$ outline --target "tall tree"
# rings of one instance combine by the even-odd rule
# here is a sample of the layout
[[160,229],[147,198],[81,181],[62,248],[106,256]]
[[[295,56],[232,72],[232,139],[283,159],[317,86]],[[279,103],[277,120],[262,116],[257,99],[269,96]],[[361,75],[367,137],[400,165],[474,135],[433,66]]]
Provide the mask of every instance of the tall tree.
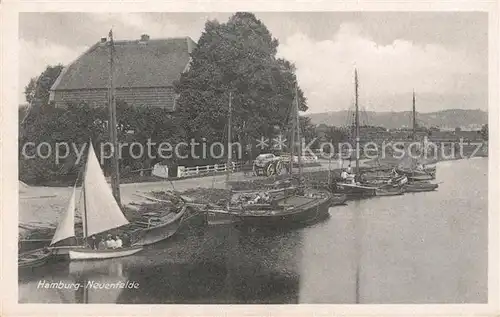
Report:
[[[54,83],[57,79],[63,68],[63,65],[59,64],[55,66],[47,66],[45,70],[37,77],[32,77],[24,90],[25,97],[28,104],[28,108],[23,118],[19,118],[23,123],[30,117],[35,116],[40,113],[41,109],[45,108],[49,105],[50,93],[50,89]],[[24,129],[24,123],[22,127]]]
[[54,66],[47,66],[45,70],[37,77],[31,78],[30,81],[26,87],[24,93],[28,104],[31,104],[36,101],[40,102],[40,104],[45,105],[49,104],[50,89],[56,80],[63,69],[63,65],[59,64]]
[[[183,122],[189,137],[204,138],[211,142],[224,140],[228,115],[229,91],[232,96],[233,111],[232,115],[234,140],[245,141],[272,134],[275,126],[285,127],[288,123],[295,93],[295,85],[296,79],[294,66],[286,60],[276,58],[278,42],[271,34],[264,24],[251,13],[240,12],[235,14],[225,24],[215,21],[207,21],[197,46],[193,51],[191,67],[176,84],[176,89],[179,94],[178,102],[179,106],[178,118]],[[299,108],[303,111],[307,110],[306,100],[299,87]]]

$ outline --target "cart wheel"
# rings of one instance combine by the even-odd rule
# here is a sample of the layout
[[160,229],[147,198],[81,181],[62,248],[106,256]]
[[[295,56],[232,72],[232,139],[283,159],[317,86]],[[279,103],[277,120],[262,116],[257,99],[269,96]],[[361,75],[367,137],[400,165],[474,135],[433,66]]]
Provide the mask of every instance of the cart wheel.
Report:
[[283,169],[283,165],[281,161],[279,161],[276,163],[276,167],[275,169],[276,175],[281,175]]
[[266,169],[266,176],[271,176],[273,175],[275,171],[275,167],[273,163],[269,163]]

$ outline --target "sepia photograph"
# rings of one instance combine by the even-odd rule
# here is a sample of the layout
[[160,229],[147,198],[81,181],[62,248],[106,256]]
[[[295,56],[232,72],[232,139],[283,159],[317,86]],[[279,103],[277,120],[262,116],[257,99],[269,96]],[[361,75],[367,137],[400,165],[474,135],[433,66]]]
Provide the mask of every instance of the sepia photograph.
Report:
[[17,128],[17,171],[18,179],[8,182],[17,188],[17,197],[6,197],[18,205],[16,273],[17,305],[32,304],[236,305],[251,304],[394,305],[489,305],[497,294],[498,274],[488,273],[498,268],[497,250],[491,251],[498,220],[491,208],[497,208],[497,172],[489,156],[495,151],[498,128],[498,104],[492,104],[492,80],[497,83],[496,52],[491,41],[492,14],[481,10],[455,11],[363,11],[237,10],[232,11],[136,12],[19,12],[17,22],[17,105],[9,105]]

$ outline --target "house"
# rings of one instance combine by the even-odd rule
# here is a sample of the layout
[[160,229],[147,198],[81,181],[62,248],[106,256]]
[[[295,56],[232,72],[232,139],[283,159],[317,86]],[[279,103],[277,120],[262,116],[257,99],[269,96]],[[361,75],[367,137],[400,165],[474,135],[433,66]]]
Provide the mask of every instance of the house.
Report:
[[[188,70],[190,62],[190,54],[196,44],[190,37],[161,39],[150,39],[148,35],[142,35],[140,40],[114,41],[114,75],[115,95],[116,101],[123,101],[130,105],[162,107],[171,111],[175,110],[177,97],[173,88],[173,83],[180,78],[180,74]],[[105,37],[100,42],[96,43],[63,70],[51,88],[50,99],[57,107],[66,107],[69,103],[85,102],[91,106],[106,106],[108,101],[110,60],[110,44]]]

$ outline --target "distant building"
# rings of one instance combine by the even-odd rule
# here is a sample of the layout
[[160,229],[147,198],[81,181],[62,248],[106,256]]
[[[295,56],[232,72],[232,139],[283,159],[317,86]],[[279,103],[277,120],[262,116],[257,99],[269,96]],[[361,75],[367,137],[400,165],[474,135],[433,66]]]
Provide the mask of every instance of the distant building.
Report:
[[[148,35],[142,35],[141,40],[121,41],[114,41],[114,70],[115,97],[117,101],[123,101],[130,105],[137,106],[145,106],[162,107],[171,111],[175,110],[177,97],[173,88],[173,83],[180,78],[181,74],[189,69],[191,53],[196,44],[191,38],[150,39]],[[66,107],[68,103],[85,102],[92,106],[103,106],[107,104],[108,98],[109,58],[109,44],[104,37],[65,68],[51,88],[50,100],[55,103],[55,107]]]

